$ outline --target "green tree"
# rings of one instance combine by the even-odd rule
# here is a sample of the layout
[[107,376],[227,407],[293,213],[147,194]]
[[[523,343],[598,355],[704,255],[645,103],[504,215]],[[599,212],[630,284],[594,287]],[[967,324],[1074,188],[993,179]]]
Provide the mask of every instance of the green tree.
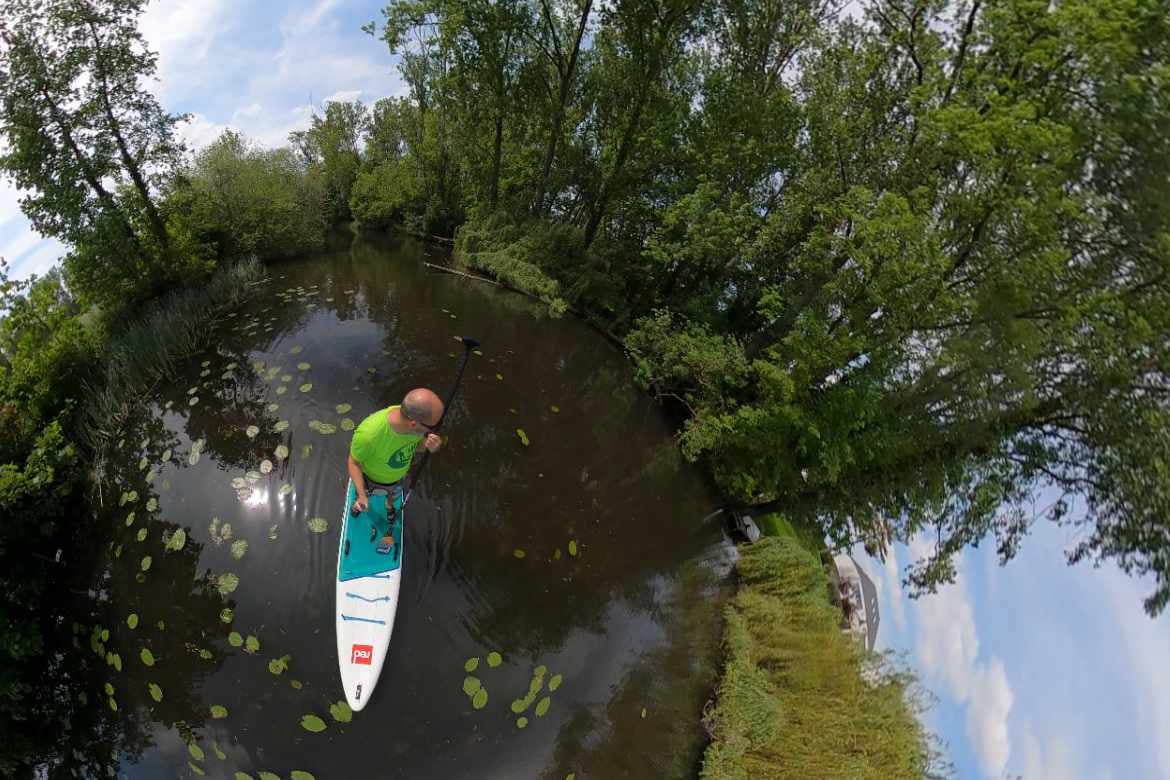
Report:
[[331,101],[326,104],[324,117],[314,113],[311,126],[308,130],[290,133],[290,142],[308,166],[323,178],[331,221],[337,224],[350,219],[350,196],[361,162],[359,144],[368,122],[367,110],[360,101],[345,102]]

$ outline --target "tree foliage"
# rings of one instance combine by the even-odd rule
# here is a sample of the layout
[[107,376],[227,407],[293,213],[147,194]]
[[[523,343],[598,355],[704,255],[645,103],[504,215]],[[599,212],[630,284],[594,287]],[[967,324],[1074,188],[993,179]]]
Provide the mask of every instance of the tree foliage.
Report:
[[[640,381],[683,414],[683,452],[709,464],[726,494],[745,503],[777,502],[789,516],[821,523],[836,541],[907,539],[928,530],[937,541],[934,555],[909,572],[918,592],[950,578],[955,553],[990,536],[1006,561],[1037,518],[1028,508],[1039,491],[1053,488],[1067,497],[1043,517],[1088,529],[1070,559],[1110,559],[1159,583],[1146,608],[1158,613],[1170,598],[1170,505],[1165,487],[1170,266],[1170,8],[1165,0],[872,2],[850,17],[825,0],[613,3],[597,8],[583,0],[492,6],[411,0],[389,5],[382,37],[397,54],[412,95],[395,109],[402,156],[418,173],[355,192],[354,211],[366,210],[365,193],[383,192],[397,223],[419,222],[439,191],[446,215],[471,215],[461,256],[521,287],[549,290],[627,339]],[[548,240],[550,226],[578,232],[572,248]]]

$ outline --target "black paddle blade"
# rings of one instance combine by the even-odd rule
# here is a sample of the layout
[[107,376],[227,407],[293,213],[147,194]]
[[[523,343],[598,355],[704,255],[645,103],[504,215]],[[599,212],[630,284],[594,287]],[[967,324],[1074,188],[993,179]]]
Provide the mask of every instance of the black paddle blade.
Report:
[[476,339],[469,337],[463,336],[461,340],[465,347],[469,349],[473,349],[480,346],[480,342]]

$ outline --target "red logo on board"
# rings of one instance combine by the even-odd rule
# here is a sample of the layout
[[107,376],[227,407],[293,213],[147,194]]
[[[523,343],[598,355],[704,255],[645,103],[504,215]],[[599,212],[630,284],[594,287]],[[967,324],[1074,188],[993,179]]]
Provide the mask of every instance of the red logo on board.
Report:
[[373,647],[370,645],[364,645],[354,644],[352,647],[351,664],[371,665],[372,661]]

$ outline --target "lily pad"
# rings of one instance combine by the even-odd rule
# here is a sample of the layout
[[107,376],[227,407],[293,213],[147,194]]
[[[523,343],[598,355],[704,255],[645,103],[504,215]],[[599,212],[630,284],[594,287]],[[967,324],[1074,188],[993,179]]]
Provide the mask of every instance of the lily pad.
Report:
[[189,406],[193,406],[198,404],[200,400],[198,396],[192,396],[188,402]]
[[277,774],[271,772],[265,771],[258,771],[258,780],[282,780]]
[[261,462],[259,469],[261,473],[265,475],[269,474],[273,471],[274,465],[271,460],[265,459]]
[[555,405],[551,405],[550,407],[551,411],[555,413],[559,413],[560,412],[560,408],[559,407]]
[[247,487],[247,481],[242,477],[234,477],[231,482],[232,487],[237,490]]
[[127,618],[126,622],[129,628],[133,630],[138,626],[139,619],[136,613],[131,613]]
[[200,462],[202,453],[198,450],[190,450],[187,461],[190,466],[195,466]]
[[152,563],[152,559],[150,555],[142,557],[140,564],[141,570],[144,572],[149,570]]
[[550,678],[548,684],[548,688],[550,692],[554,692],[560,687],[563,678],[561,674],[556,674]]
[[212,750],[216,757],[220,760],[226,760],[227,756],[220,748],[217,742],[213,740],[212,743]]
[[288,389],[287,386],[281,385],[276,388],[275,391],[277,395],[282,395],[286,393]]
[[225,624],[229,624],[233,621],[234,617],[234,611],[230,608],[224,608],[220,613],[220,620]]
[[206,660],[211,660],[214,656],[212,652],[207,649],[203,648],[199,650],[200,658]]
[[486,660],[489,667],[494,668],[498,667],[502,662],[502,657],[497,651],[492,651],[487,656]]
[[271,413],[276,411],[280,408],[280,404],[273,402],[266,405],[266,410]]
[[287,383],[292,381],[293,377],[291,374],[285,374],[281,376],[281,381]]
[[342,403],[335,406],[336,413],[342,415],[348,412],[352,409],[352,405],[347,403]]
[[290,426],[290,422],[287,420],[281,420],[274,424],[272,428],[273,432],[280,433],[286,431]]
[[147,512],[155,512],[158,508],[158,503],[156,498],[152,497],[147,501],[146,508]]
[[352,419],[348,418],[343,418],[340,424],[341,429],[345,431],[352,431],[355,427],[355,423]]
[[289,448],[284,445],[278,445],[274,451],[274,457],[279,461],[281,461],[288,457],[289,453]]
[[235,591],[239,584],[239,580],[238,576],[232,573],[225,573],[218,576],[217,581],[217,587],[220,593],[225,596]]
[[463,690],[466,695],[470,696],[474,696],[482,687],[481,681],[477,677],[471,676],[466,676],[463,682]]
[[300,770],[293,770],[290,774],[290,780],[316,780],[315,776],[308,772]]
[[543,717],[548,711],[551,705],[551,697],[545,696],[538,702],[534,711],[537,717]]
[[111,656],[111,662],[116,671],[121,672],[122,670],[122,663],[120,655],[117,653],[113,653]]
[[318,733],[326,729],[326,724],[322,719],[315,715],[311,714],[307,714],[302,717],[300,724],[305,730],[314,733]]
[[304,383],[299,386],[299,391],[303,393],[307,393],[311,391],[313,386],[312,383]]
[[108,696],[112,696],[115,690],[111,683],[107,682],[104,685],[104,690]]
[[188,750],[190,755],[196,760],[202,761],[205,757],[204,751],[197,744],[193,742],[188,744]]
[[234,647],[241,647],[244,642],[243,636],[237,631],[231,631],[228,637],[229,644]]
[[210,714],[213,719],[222,719],[227,717],[229,713],[226,707],[216,704],[210,706]]
[[185,546],[186,540],[186,533],[183,528],[179,528],[172,534],[166,544],[166,549],[169,551],[179,551]]
[[301,458],[304,459],[308,458],[312,451],[312,444],[303,444],[301,450]]
[[132,525],[135,519],[135,512],[131,511],[127,516],[125,520],[125,525],[128,527]]
[[498,380],[502,381],[504,378],[502,374],[498,373],[496,375],[497,380]]
[[528,437],[523,429],[517,428],[516,432],[523,446],[527,447],[530,443]]
[[300,353],[303,351],[303,347],[299,345],[295,345],[290,349],[290,353],[295,355]]
[[326,519],[319,517],[315,517],[308,520],[308,529],[314,533],[323,533],[328,530],[328,522]]
[[486,688],[481,687],[474,695],[472,698],[472,702],[474,709],[482,709],[486,706],[488,699],[488,694]]
[[306,371],[311,368],[311,364],[307,362],[301,362],[297,364],[298,370],[302,371]]
[[248,635],[245,640],[244,645],[245,652],[252,654],[254,654],[260,650],[260,641],[253,635]]
[[518,559],[522,559],[526,557],[526,553],[523,549],[517,548],[513,550],[514,557]]
[[289,661],[291,660],[291,656],[287,655],[273,659],[268,662],[268,668],[271,673],[278,676],[287,670]]
[[189,760],[188,764],[191,770],[197,775],[201,776],[205,776],[205,770],[198,765],[190,761]]
[[155,663],[155,658],[152,652],[147,648],[143,648],[140,652],[140,659],[145,666],[153,667]]
[[300,690],[303,688],[303,684],[300,680],[294,679],[290,679],[289,683],[292,688],[296,690]]
[[474,672],[477,668],[479,664],[480,659],[477,657],[472,657],[467,660],[464,665],[464,670],[469,673]]
[[260,481],[262,477],[261,473],[254,470],[249,470],[245,475],[246,481],[250,484],[254,484]]
[[330,714],[337,722],[344,723],[352,722],[353,712],[347,702],[343,700],[336,703],[330,706]]
[[578,545],[576,540],[571,540],[568,544],[568,549],[569,555],[575,557],[578,553]]
[[293,486],[289,483],[283,483],[278,491],[278,495],[284,496],[289,494],[293,492]]
[[144,527],[138,530],[136,537],[137,541],[141,542],[145,540],[148,534],[148,529]]
[[234,559],[239,560],[247,553],[248,543],[245,539],[238,539],[231,544],[231,554]]
[[253,438],[258,435],[260,430],[258,426],[254,425],[250,425],[246,428],[245,433],[248,438]]
[[523,716],[522,716],[517,719],[516,724],[519,729],[524,729],[528,724],[528,718]]
[[278,538],[278,534],[279,524],[274,524],[269,528],[268,538],[273,541]]
[[153,682],[147,687],[152,698],[155,702],[161,702],[163,696],[163,692],[160,686]]

